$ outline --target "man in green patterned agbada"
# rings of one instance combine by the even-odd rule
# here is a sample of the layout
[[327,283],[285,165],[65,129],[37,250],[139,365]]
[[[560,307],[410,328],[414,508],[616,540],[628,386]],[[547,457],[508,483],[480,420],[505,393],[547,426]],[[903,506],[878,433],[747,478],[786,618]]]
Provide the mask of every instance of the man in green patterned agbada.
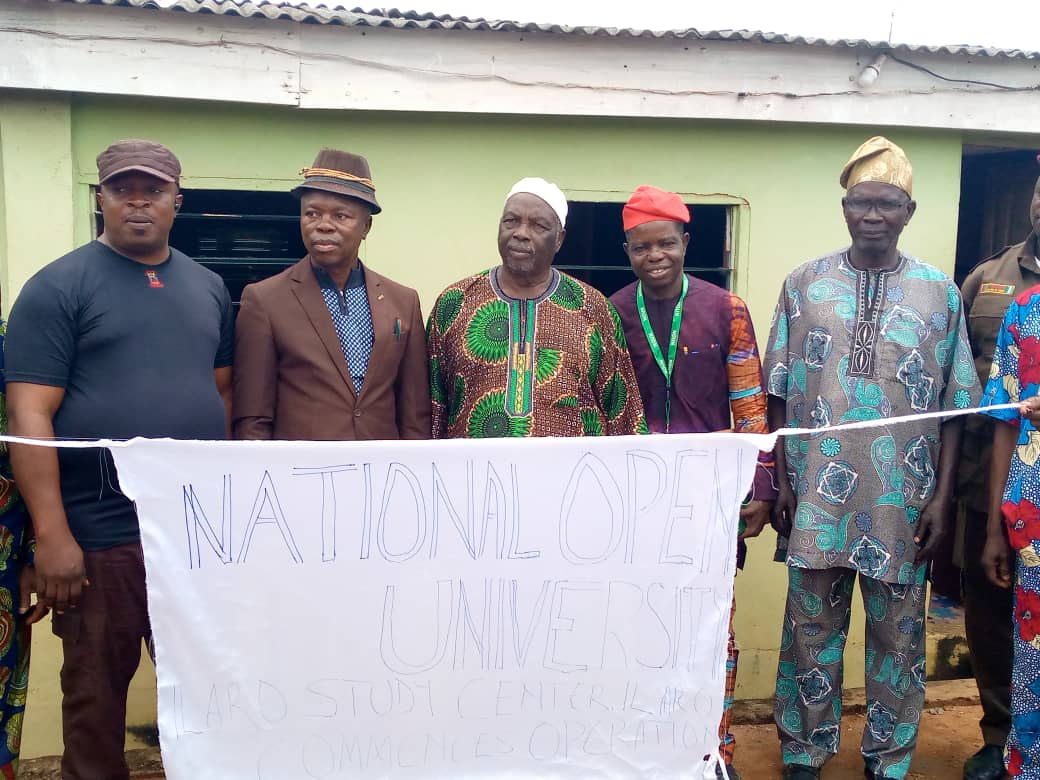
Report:
[[427,326],[430,363],[434,438],[620,435],[643,433],[647,430],[641,401],[619,316],[600,292],[552,267],[552,262],[564,239],[567,202],[561,190],[543,179],[527,178],[517,183],[508,194],[499,226],[498,243],[502,264],[451,285],[437,299]]

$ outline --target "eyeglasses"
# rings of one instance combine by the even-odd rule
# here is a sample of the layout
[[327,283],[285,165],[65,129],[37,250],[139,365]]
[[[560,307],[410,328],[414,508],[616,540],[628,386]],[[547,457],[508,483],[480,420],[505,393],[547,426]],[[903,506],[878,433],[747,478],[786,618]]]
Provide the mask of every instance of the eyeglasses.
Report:
[[909,202],[908,200],[894,200],[888,199],[874,200],[855,198],[846,198],[843,205],[852,213],[862,215],[869,213],[872,209],[876,209],[879,214],[892,214],[906,207]]

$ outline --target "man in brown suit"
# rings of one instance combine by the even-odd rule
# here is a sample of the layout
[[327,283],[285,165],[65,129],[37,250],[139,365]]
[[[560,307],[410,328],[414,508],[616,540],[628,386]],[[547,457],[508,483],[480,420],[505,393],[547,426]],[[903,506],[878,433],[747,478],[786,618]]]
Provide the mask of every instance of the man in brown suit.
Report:
[[303,169],[304,182],[292,191],[301,200],[301,234],[309,255],[281,274],[245,287],[237,320],[233,407],[233,434],[235,439],[328,440],[428,439],[431,433],[429,377],[424,331],[417,293],[373,271],[359,261],[358,249],[372,226],[372,215],[381,212],[366,158],[337,150],[321,149],[312,167]]

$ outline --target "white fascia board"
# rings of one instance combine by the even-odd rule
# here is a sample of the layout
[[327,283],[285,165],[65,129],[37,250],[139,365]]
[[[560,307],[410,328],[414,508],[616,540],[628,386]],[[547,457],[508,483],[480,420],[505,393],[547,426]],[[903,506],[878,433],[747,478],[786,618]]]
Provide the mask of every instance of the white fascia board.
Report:
[[87,6],[31,0],[0,0],[0,87],[137,96],[148,96],[291,105],[298,105],[299,87],[298,26],[260,20],[166,12],[154,12],[115,7]]
[[945,81],[889,59],[871,89],[861,90],[854,81],[876,52],[824,46],[550,34],[349,27],[19,0],[0,3],[0,87],[293,105],[312,109],[707,119],[914,127],[1035,134],[1040,123],[1040,61],[897,52],[897,56],[948,77],[1014,86],[1018,91]]
[[343,30],[309,27],[300,32],[305,51],[301,67],[302,107],[552,115],[683,118],[907,126],[1037,133],[1040,112],[1040,62],[999,58],[972,58],[944,55],[897,54],[901,58],[921,65],[949,78],[989,81],[1032,91],[1012,91],[947,82],[889,59],[871,90],[859,89],[854,80],[877,53],[867,50],[745,42],[591,37],[538,34],[445,31]]

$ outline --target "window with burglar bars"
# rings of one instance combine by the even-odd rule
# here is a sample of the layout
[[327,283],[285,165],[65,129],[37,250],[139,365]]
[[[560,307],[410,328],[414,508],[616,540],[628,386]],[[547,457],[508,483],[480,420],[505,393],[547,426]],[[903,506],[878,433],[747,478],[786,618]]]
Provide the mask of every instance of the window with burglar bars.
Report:
[[[245,286],[285,270],[306,254],[299,230],[299,201],[288,193],[229,190],[183,190],[184,203],[174,223],[169,243],[224,278],[236,307]],[[609,296],[635,279],[623,248],[622,203],[569,201],[566,240],[555,261],[555,266],[587,283]],[[729,289],[732,273],[731,263],[732,231],[731,206],[715,204],[691,204],[690,241],[684,269],[692,275]],[[102,231],[102,214],[95,212],[97,233]]]
[[[243,288],[248,284],[274,275],[291,266],[306,254],[300,234],[299,219],[299,201],[288,193],[227,190],[202,190],[182,189],[184,201],[171,229],[170,244],[223,277],[237,308]],[[102,229],[102,216],[96,211],[96,226],[99,234]]]

